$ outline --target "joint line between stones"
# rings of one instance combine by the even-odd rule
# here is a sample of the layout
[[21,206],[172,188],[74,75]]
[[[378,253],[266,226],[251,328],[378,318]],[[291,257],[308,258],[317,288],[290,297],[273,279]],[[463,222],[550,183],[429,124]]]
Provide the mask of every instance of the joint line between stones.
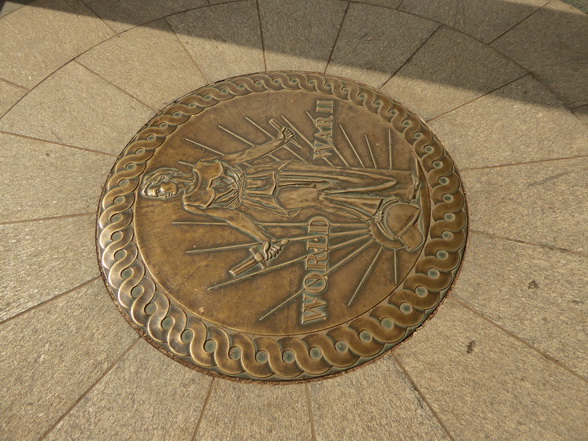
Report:
[[177,33],[168,20],[169,15],[168,17],[164,17],[163,19],[167,26],[174,35],[176,39],[184,51],[188,56],[192,62],[197,71],[200,73],[205,80],[208,85],[211,82],[198,65],[193,57],[189,52],[186,47],[182,42]]
[[191,439],[193,441],[198,441],[197,436],[198,431],[201,425],[204,415],[205,412],[208,406],[208,404],[211,398],[213,390],[213,388],[216,382],[216,378],[212,378],[207,395],[204,401],[202,409],[198,418],[198,420]]
[[402,364],[396,355],[392,350],[392,356],[414,389],[429,409],[451,441],[455,441],[454,437],[451,434],[448,429],[443,422],[438,414],[426,398],[409,373],[406,369]]
[[509,86],[514,83],[530,75],[530,72],[526,72],[520,76],[497,87],[478,96],[451,109],[433,117],[425,121],[428,123],[447,115],[478,100]]
[[344,24],[350,5],[348,1],[343,15],[337,34],[330,53],[327,62],[323,71],[323,73],[326,73],[333,56],[344,25]]
[[260,9],[259,0],[256,0],[256,6],[258,18],[260,35],[263,60],[264,66],[264,71],[268,71],[267,64],[265,46],[263,31],[261,19],[261,14]]
[[512,163],[491,165],[491,166],[468,167],[460,168],[460,172],[470,171],[474,171],[492,169],[531,164],[538,164],[548,162],[559,161],[563,161],[567,160],[588,158],[588,154],[586,155],[577,155],[568,157],[554,158],[541,159],[537,160]]
[[60,142],[52,140],[45,139],[22,134],[10,132],[5,130],[0,130],[0,134],[5,134],[20,137],[25,139],[29,139],[43,142],[61,146],[63,147],[70,148],[87,152],[100,154],[117,158],[118,156],[114,154],[97,150],[90,149]]
[[449,296],[447,300],[453,301],[465,308],[508,335],[513,338],[522,343],[526,346],[539,354],[543,357],[552,362],[576,377],[588,383],[588,378],[583,377],[582,375],[576,372],[552,356],[544,352],[513,332],[498,324],[478,310],[461,300],[459,300],[453,296]]
[[99,275],[76,286],[54,296],[28,308],[24,310],[19,312],[12,316],[7,318],[0,322],[0,326],[2,326],[9,322],[18,318],[49,303],[54,301],[90,284],[95,281],[102,277]]
[[121,360],[124,356],[128,354],[133,347],[142,339],[138,335],[133,342],[120,354],[117,358],[99,377],[82,395],[75,401],[73,405],[68,408],[58,419],[39,439],[39,441],[43,441],[71,412],[94,388]]
[[522,19],[512,26],[507,30],[500,34],[489,42],[485,43],[489,46],[493,44],[495,42],[500,38],[531,17],[537,13],[541,10],[546,6],[552,2],[551,0],[548,0],[540,7]]
[[313,441],[317,441],[317,437],[316,432],[314,417],[312,409],[312,403],[310,393],[310,387],[308,383],[307,382],[304,386],[305,390],[305,394],[308,411],[309,417],[309,421],[311,432],[312,439]]
[[95,216],[97,212],[86,212],[84,213],[68,214],[55,216],[51,216],[38,218],[24,219],[4,222],[0,222],[0,226],[14,225],[17,224],[28,223],[42,221],[49,221],[53,220],[79,217],[88,216]]
[[92,13],[96,16],[96,18],[100,20],[108,29],[112,31],[114,35],[120,34],[114,29],[100,16],[83,0],[77,0]]
[[570,254],[577,256],[584,257],[588,257],[588,253],[585,253],[557,247],[546,244],[542,244],[530,242],[528,242],[518,239],[511,238],[490,233],[475,229],[468,230],[472,233],[482,235],[488,237],[507,241],[529,246],[533,246],[537,247],[565,253]]
[[109,84],[118,90],[122,92],[144,106],[151,110],[153,112],[156,114],[157,110],[134,95],[118,86],[111,81],[104,77],[87,66],[77,59],[73,61],[80,66]]
[[382,89],[399,71],[413,59],[416,55],[439,30],[443,25],[438,25],[435,29],[411,55],[389,76],[389,78],[384,81],[377,89]]

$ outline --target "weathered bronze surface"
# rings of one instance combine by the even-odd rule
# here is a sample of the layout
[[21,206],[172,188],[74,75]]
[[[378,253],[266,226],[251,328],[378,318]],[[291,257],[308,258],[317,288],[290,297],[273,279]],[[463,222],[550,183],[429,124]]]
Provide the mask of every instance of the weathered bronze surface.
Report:
[[298,380],[332,374],[362,364],[402,341],[431,313],[449,289],[461,261],[466,233],[465,197],[452,162],[437,139],[417,116],[381,93],[351,81],[317,74],[275,72],[234,78],[199,89],[166,108],[139,131],[116,162],[104,189],[98,221],[98,245],[103,274],[110,292],[124,315],[145,338],[178,361],[216,374],[256,380]]

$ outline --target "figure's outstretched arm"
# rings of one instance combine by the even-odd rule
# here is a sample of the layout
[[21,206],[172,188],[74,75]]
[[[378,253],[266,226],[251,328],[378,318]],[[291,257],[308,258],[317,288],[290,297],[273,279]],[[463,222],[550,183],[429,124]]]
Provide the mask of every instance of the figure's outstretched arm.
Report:
[[222,157],[222,161],[232,165],[241,163],[261,157],[271,152],[285,144],[295,136],[293,132],[290,128],[283,127],[279,137],[273,140],[263,144],[254,146],[245,150],[225,155]]
[[245,214],[237,210],[228,209],[224,208],[212,207],[204,209],[191,205],[185,204],[184,208],[188,211],[197,214],[209,216],[226,221],[226,222],[262,243],[271,241],[273,238],[250,218]]

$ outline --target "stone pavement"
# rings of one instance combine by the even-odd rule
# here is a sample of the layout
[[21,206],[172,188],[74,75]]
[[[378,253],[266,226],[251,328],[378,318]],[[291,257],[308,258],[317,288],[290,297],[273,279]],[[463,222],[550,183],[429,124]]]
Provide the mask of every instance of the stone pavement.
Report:
[[[588,438],[588,351],[586,293],[588,258],[588,205],[585,184],[588,173],[588,18],[584,13],[558,0],[475,0],[464,2],[433,0],[246,0],[229,2],[214,0],[43,0],[5,3],[0,18],[0,170],[7,192],[0,201],[0,382],[0,440],[462,440],[583,440]],[[115,308],[99,276],[94,240],[96,209],[102,185],[117,156],[137,130],[162,107],[201,85],[235,75],[278,69],[315,71],[347,77],[379,88],[419,114],[442,140],[460,170],[468,199],[470,230],[462,271],[451,293],[432,319],[403,344],[375,362],[335,378],[291,385],[248,384],[216,379],[188,369],[162,355],[138,337]]]

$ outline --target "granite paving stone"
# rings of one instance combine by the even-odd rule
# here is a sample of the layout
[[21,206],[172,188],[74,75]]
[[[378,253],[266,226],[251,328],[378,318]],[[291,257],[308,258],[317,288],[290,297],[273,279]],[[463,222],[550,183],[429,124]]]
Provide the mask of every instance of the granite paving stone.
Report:
[[224,380],[214,380],[208,404],[202,415],[195,437],[198,441],[216,441],[220,439],[231,441],[245,440],[250,441],[264,441],[269,439],[310,441],[312,437],[309,411],[305,394],[304,385],[287,385],[247,384]]
[[588,423],[585,417],[588,400],[588,386],[586,382],[469,310],[448,299],[428,323],[396,351],[398,358],[454,439],[473,440],[488,439],[497,440],[583,440],[588,430]]
[[257,4],[253,1],[244,1],[222,4],[178,14],[168,18],[170,24],[207,79],[211,82],[242,74],[261,71],[265,70]]
[[376,6],[351,3],[344,21],[326,73],[352,78],[375,87],[379,87],[398,70],[409,57],[424,43],[439,25],[434,22],[393,10]]
[[588,284],[588,277],[584,269],[588,266],[588,257],[575,255],[555,250],[503,240],[473,232],[469,238],[467,252],[457,284],[452,295],[457,299],[474,308],[496,323],[583,376],[588,377],[588,313],[583,287]]
[[588,250],[588,232],[585,227],[588,208],[588,199],[584,198],[585,190],[583,185],[588,169],[588,158],[574,159],[542,162],[476,170],[465,170],[461,172],[467,195],[471,229],[517,240],[584,253]]
[[515,2],[490,0],[471,0],[464,2],[457,0],[404,0],[399,9],[408,12],[437,21],[457,30],[465,33],[485,43],[489,43],[533,13],[539,8],[548,2],[548,0],[519,0]]
[[588,105],[585,105],[574,109],[574,112],[581,121],[587,126],[588,126]]
[[114,154],[119,154],[131,138],[153,113],[151,109],[118,89],[106,81],[75,62],[71,62],[58,71],[27,95],[0,120],[0,130],[34,137]]
[[3,344],[0,362],[0,379],[3,385],[3,392],[0,401],[0,439],[21,441],[36,440],[46,431],[92,386],[138,337],[121,316],[106,292],[102,280],[96,280],[66,295],[45,304],[0,326],[0,338]]
[[495,41],[492,46],[513,59],[534,74],[538,80],[550,87],[571,109],[588,103],[588,44],[588,20],[583,12],[571,6],[559,1],[553,1]]
[[158,109],[179,97],[206,84],[206,81],[171,29],[163,19],[141,27],[137,27],[106,41],[78,58],[79,62],[90,69],[153,108]]
[[429,126],[442,141],[460,168],[481,167],[537,160],[569,157],[588,154],[588,131],[573,113],[568,110],[552,93],[529,75],[506,86],[429,122]]
[[[266,60],[268,70],[298,70],[323,72],[326,67],[346,9],[346,4],[340,1],[328,0],[260,0],[259,5]],[[289,32],[284,32],[284,29],[296,30],[296,36]]]
[[31,4],[34,0],[19,0],[18,2],[8,1],[4,1],[0,6],[0,18],[6,15],[19,9],[27,4]]
[[118,439],[131,440],[164,440],[191,441],[193,433],[205,400],[212,378],[193,371],[177,363],[160,353],[146,342],[141,340],[132,348],[104,378],[89,392],[55,428],[45,439],[50,440],[76,440],[87,439],[108,441]]
[[114,30],[119,33],[139,25],[176,13],[187,10],[204,6],[208,4],[206,0],[127,0],[123,1],[111,0],[84,0],[85,3]]
[[8,318],[27,309],[75,287],[99,275],[96,259],[94,231],[95,215],[19,223],[0,226],[1,237],[0,242],[0,321]]
[[[11,182],[18,187],[19,191],[5,196],[0,201],[0,222],[3,223],[31,219],[92,212],[96,211],[101,189],[116,158],[102,154],[85,151],[35,139],[0,132],[0,175],[11,176]],[[31,180],[31,175],[41,178]]]
[[442,26],[383,87],[383,91],[418,113],[420,117],[428,120],[440,115],[508,83],[522,76],[526,72],[517,65],[489,47],[468,36]]
[[75,0],[39,0],[33,5],[21,8],[2,18],[0,29],[0,77],[27,88],[31,88],[76,56],[112,35],[112,31],[83,4]]
[[406,441],[429,440],[450,440],[442,427],[391,355],[389,354],[381,359],[352,372],[330,379],[309,384],[317,441],[334,441],[401,439]]
[[0,80],[0,118],[17,102],[28,92],[28,90],[5,81]]
[[382,6],[394,9],[398,8],[401,4],[403,0],[361,0],[361,3],[370,4],[375,5]]

